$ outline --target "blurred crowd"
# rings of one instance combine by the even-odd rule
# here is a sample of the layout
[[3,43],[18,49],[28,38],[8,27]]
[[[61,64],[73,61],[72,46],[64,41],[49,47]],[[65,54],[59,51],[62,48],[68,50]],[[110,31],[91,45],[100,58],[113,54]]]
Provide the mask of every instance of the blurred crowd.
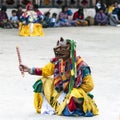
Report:
[[38,5],[31,2],[26,5],[26,10],[23,10],[23,9],[22,5],[18,5],[17,8],[18,9],[13,9],[12,8],[10,17],[8,17],[7,12],[7,8],[6,6],[2,6],[0,12],[0,27],[3,28],[19,28],[19,25],[20,23],[28,25],[30,23],[37,23],[41,24],[43,28],[51,27],[55,27],[72,26],[80,26],[99,25],[106,25],[119,26],[120,24],[120,10],[118,1],[115,1],[108,6],[104,3],[101,2],[101,0],[97,0],[95,7],[95,15],[94,17],[90,16],[87,16],[86,19],[84,13],[84,9],[81,5],[74,13],[68,6],[63,6],[62,5],[61,10],[59,13],[55,12],[51,13],[51,9],[43,13],[40,9]]

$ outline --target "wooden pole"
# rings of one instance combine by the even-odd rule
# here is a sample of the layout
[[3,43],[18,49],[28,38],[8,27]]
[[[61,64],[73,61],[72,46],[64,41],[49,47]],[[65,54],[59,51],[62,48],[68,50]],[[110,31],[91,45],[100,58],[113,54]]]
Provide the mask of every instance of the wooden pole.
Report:
[[[23,64],[22,63],[22,61],[19,48],[20,47],[16,46],[16,50],[18,58],[19,65]],[[23,78],[24,76],[24,71],[22,69],[21,74]]]

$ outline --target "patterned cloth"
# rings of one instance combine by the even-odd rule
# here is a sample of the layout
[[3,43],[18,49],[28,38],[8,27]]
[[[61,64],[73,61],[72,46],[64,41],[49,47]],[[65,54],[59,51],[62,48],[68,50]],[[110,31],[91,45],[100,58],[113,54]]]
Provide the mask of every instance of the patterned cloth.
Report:
[[26,11],[28,12],[24,12],[20,18],[20,21],[25,24],[34,23],[39,23],[40,18],[41,19],[39,15],[37,15],[37,13],[33,11]]
[[[63,71],[61,74],[61,70],[60,66],[62,61],[61,61],[56,58],[54,58],[50,61],[55,64],[54,75],[54,83],[55,89],[59,92],[63,90],[64,92],[68,92],[69,85],[70,81],[70,66],[67,65],[67,63],[63,65]],[[89,74],[91,73],[90,70],[90,69],[87,64],[83,61],[81,57],[79,57],[81,56],[77,57],[76,61],[77,69],[77,77],[75,78],[75,82],[74,87],[79,87],[82,83],[82,81],[83,77],[84,77]]]
[[[61,59],[56,58],[52,58],[50,62],[45,66],[41,68],[33,68],[30,70],[30,74],[43,76],[33,85],[33,86],[35,94],[34,95],[34,105],[36,109],[37,112],[42,112],[42,108],[44,108],[44,113],[51,114],[50,110],[48,109],[51,107],[47,107],[44,103],[44,97],[40,96],[42,92],[45,97],[45,98],[54,110],[54,112],[51,112],[59,115],[70,116],[86,116],[88,117],[93,116],[98,114],[98,109],[93,99],[93,95],[88,94],[94,87],[93,79],[92,78],[90,68],[83,60],[80,56],[76,57],[76,53],[75,49],[76,45],[74,41],[72,40],[66,40],[69,41],[70,45],[70,59],[65,61]],[[75,101],[78,99],[79,103]],[[50,77],[48,76],[53,76],[54,77]],[[44,105],[44,107],[41,106]]]

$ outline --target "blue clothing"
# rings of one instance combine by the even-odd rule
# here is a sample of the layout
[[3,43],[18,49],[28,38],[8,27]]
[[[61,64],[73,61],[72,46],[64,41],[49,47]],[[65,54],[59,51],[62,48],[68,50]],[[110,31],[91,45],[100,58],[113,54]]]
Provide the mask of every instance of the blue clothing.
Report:
[[108,23],[108,17],[103,13],[97,12],[95,16],[95,23],[96,25],[100,24],[104,25]]
[[12,21],[15,23],[18,21],[18,17],[16,16],[11,16],[10,19]]
[[116,14],[117,15],[119,20],[120,20],[120,7],[119,9],[118,7],[114,9],[112,13],[112,14]]

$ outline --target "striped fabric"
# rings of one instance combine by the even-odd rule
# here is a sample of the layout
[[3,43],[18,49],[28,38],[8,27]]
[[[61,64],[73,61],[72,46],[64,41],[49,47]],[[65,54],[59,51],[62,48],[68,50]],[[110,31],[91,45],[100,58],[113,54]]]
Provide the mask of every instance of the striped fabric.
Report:
[[[60,63],[64,61],[60,60],[56,59],[58,58],[53,58],[52,57],[51,62],[55,64],[54,75],[54,84],[55,88],[58,92],[63,91],[67,93],[69,89],[70,78],[71,74],[70,69],[70,65],[66,65],[68,64],[66,63]],[[77,77],[75,79],[74,83],[74,87],[76,87],[76,88],[80,86],[82,84],[82,80],[85,75],[85,72],[83,72],[84,68],[89,66],[87,66],[87,65],[79,55],[76,59],[76,67]],[[61,70],[61,64],[63,65],[62,68],[63,67]],[[87,75],[91,73],[89,71]]]

